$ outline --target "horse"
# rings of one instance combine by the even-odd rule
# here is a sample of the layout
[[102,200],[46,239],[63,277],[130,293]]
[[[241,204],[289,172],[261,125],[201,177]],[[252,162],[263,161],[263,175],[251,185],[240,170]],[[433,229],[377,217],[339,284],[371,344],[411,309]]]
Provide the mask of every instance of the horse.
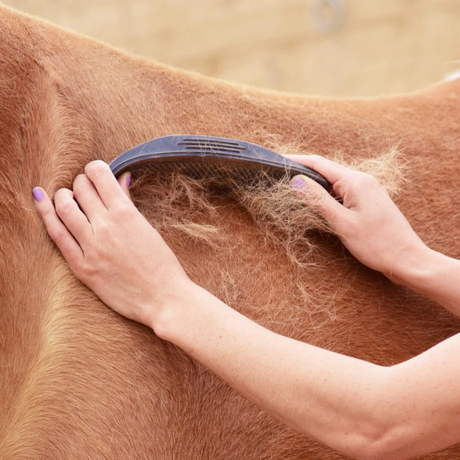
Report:
[[[460,169],[460,79],[442,82],[415,93],[371,99],[335,99],[283,93],[219,81],[138,57],[0,5],[0,307],[2,318],[0,325],[0,459],[14,459],[235,459],[336,460],[344,456],[290,429],[259,409],[182,351],[157,337],[152,331],[111,311],[73,275],[36,214],[30,189],[39,184],[52,195],[61,187],[70,188],[74,177],[94,158],[108,162],[130,147],[156,137],[182,133],[242,139],[285,153],[314,153],[379,168],[388,152],[398,149],[393,168],[383,170],[382,179],[391,181],[394,172],[403,171],[404,179],[394,200],[427,245],[452,257],[460,257],[460,232],[456,199]],[[356,261],[328,229],[304,229],[284,218],[276,220],[276,210],[283,211],[283,203],[265,213],[253,209],[273,202],[269,190],[222,195],[202,184],[176,177],[167,182],[153,175],[133,183],[133,201],[171,246],[190,278],[251,319],[276,332],[324,348],[387,366],[406,360],[460,331],[459,319],[424,297],[396,284]],[[460,456],[459,445],[422,457],[426,459],[451,459]]]

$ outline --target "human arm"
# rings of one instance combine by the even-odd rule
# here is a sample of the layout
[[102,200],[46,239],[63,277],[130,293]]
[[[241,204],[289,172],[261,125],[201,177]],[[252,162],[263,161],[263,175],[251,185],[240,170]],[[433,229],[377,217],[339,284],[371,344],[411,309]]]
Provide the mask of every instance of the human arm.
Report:
[[154,329],[161,337],[177,345],[226,381],[238,391],[261,408],[294,429],[335,449],[352,458],[370,460],[400,460],[435,451],[459,442],[460,416],[460,369],[456,364],[460,346],[460,335],[455,336],[412,359],[392,367],[382,367],[368,362],[332,352],[276,334],[251,321],[226,305],[206,291],[196,285],[184,290],[182,298],[178,298],[156,321]]
[[119,187],[107,166],[100,162],[92,162],[85,169],[87,175],[78,175],[72,191],[63,189],[55,194],[55,208],[45,193],[37,206],[50,235],[59,247],[74,273],[108,305],[123,315],[152,327],[159,336],[176,344],[205,365],[262,408],[301,432],[355,458],[380,458],[403,459],[424,452],[436,450],[458,441],[460,402],[458,398],[456,366],[449,365],[460,347],[456,338],[439,345],[423,355],[394,367],[386,368],[321,349],[277,335],[250,321],[190,281],[161,237],[138,212],[127,197],[126,187],[121,177]]

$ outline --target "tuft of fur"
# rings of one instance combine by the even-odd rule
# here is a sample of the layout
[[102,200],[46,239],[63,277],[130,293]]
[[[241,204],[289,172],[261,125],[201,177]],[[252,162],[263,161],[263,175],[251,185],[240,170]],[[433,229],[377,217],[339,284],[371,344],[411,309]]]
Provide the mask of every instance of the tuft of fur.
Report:
[[[201,241],[216,249],[226,250],[225,237],[219,219],[219,204],[214,198],[230,198],[247,213],[258,227],[265,241],[288,255],[293,264],[300,266],[309,263],[311,253],[316,247],[311,237],[313,232],[336,233],[321,215],[314,203],[308,202],[305,198],[294,192],[288,174],[278,180],[264,175],[249,184],[230,176],[225,179],[206,176],[198,179],[179,173],[173,173],[169,176],[158,175],[147,168],[134,177],[131,193],[135,204],[160,233],[170,233],[175,230],[190,238]],[[392,197],[398,194],[404,181],[403,164],[400,160],[401,156],[396,148],[370,159],[360,160],[348,157],[339,152],[335,155],[334,160],[350,168],[375,176]],[[292,145],[288,151],[293,152]]]

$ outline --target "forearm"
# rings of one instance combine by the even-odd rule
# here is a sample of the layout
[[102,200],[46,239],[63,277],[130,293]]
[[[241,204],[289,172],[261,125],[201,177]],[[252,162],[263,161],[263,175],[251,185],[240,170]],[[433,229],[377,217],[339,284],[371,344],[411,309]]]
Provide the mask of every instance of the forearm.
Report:
[[385,412],[384,408],[376,406],[377,395],[381,394],[382,376],[386,369],[360,360],[341,355],[278,335],[256,324],[232,309],[201,288],[196,288],[187,297],[187,301],[166,313],[154,329],[159,336],[174,343],[226,381],[238,391],[266,411],[293,428],[352,457],[359,457],[361,451],[377,440],[384,429],[377,422]]
[[417,247],[415,248],[405,248],[399,253],[393,266],[391,277],[397,283],[408,287],[432,299],[458,316],[460,316],[460,261],[449,257],[425,247]]

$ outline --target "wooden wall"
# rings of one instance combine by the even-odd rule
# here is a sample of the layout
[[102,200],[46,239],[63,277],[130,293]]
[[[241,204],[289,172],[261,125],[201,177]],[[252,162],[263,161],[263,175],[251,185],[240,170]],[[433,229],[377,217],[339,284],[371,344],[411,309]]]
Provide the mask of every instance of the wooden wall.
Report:
[[[318,30],[319,21],[312,18],[312,9],[325,0],[5,0],[6,4],[125,49],[163,62],[209,75],[253,85],[288,91],[336,96],[369,96],[410,91],[437,81],[460,65],[460,26],[460,0],[343,0],[345,11],[342,24],[335,31],[327,32]],[[319,9],[324,20],[331,17],[331,10]]]

